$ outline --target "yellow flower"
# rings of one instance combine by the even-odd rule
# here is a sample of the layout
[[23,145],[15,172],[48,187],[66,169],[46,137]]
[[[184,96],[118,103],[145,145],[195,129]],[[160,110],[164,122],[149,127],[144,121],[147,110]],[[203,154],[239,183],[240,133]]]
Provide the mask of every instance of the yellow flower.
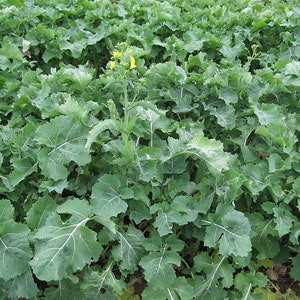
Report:
[[133,56],[130,56],[130,69],[132,69],[136,68],[136,64],[135,60]]
[[110,66],[110,70],[113,70],[114,69],[116,64],[115,61],[110,61],[109,64]]
[[113,58],[117,59],[122,57],[123,55],[123,53],[119,51],[113,51]]

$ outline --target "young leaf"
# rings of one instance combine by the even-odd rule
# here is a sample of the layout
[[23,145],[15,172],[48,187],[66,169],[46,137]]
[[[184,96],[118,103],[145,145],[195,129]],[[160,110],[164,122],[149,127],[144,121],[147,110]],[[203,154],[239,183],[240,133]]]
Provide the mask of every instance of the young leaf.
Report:
[[[126,289],[126,285],[124,281],[117,279],[115,273],[114,275],[113,269],[115,266],[115,262],[113,261],[108,263],[100,271],[100,268],[88,268],[84,269],[83,274],[83,281],[81,285],[81,288],[85,295],[91,294],[99,297],[99,300],[106,299],[110,294],[111,295],[110,291],[118,294],[122,294],[123,289]],[[111,299],[116,300],[117,297],[107,298],[107,299]],[[103,294],[102,295],[103,290],[107,291]]]
[[16,277],[11,281],[10,286],[9,295],[10,299],[24,298],[28,299],[32,299],[37,296],[39,290],[33,278],[32,273],[31,271],[27,271],[26,273]]
[[5,221],[12,220],[13,218],[14,212],[14,208],[10,201],[8,200],[0,200],[0,224],[4,223]]
[[168,212],[159,212],[154,223],[153,224],[157,229],[160,236],[162,236],[172,233],[172,225],[177,219],[177,213],[172,211]]
[[300,254],[297,254],[296,256],[292,258],[292,265],[294,266],[292,266],[290,274],[294,280],[299,281],[300,281],[300,272],[299,268],[300,260]]
[[43,146],[43,150],[39,152],[38,157],[40,166],[44,175],[54,179],[54,180],[65,179],[69,172],[65,166],[72,161],[81,166],[90,162],[90,157],[88,149],[85,148],[86,137],[89,130],[76,119],[68,116],[60,116],[53,119],[49,122],[38,127],[35,139],[37,143]]
[[91,206],[96,214],[100,216],[110,217],[115,216],[122,212],[125,212],[127,208],[127,204],[122,198],[119,191],[123,188],[120,181],[117,176],[109,175],[105,175],[101,176],[93,187],[92,191],[91,200]]
[[8,178],[12,187],[16,186],[29,175],[34,172],[37,171],[37,162],[32,162],[30,159],[26,158],[20,158],[22,159],[14,160],[12,164],[14,169],[11,173]]
[[215,220],[214,216],[212,215],[208,218],[212,221],[202,221],[207,225],[205,239],[205,245],[211,247],[215,247],[218,243],[219,247],[219,253],[224,256],[234,255],[241,256],[247,256],[251,250],[251,242],[249,234],[250,234],[251,228],[249,221],[244,215],[244,214],[238,211],[233,210],[226,213],[219,218]]
[[8,280],[24,273],[29,269],[29,262],[31,258],[32,252],[28,240],[28,235],[30,231],[28,227],[24,224],[17,223],[11,220],[12,221],[7,221],[1,224],[0,229],[0,258],[1,256],[0,265],[0,278],[3,278],[4,280]]
[[89,149],[92,143],[95,142],[100,133],[107,129],[112,130],[119,130],[120,126],[121,127],[118,121],[116,120],[111,119],[107,119],[102,121],[101,121],[90,130],[87,136],[87,140],[85,146],[86,149]]
[[142,258],[140,262],[140,265],[144,270],[145,279],[151,284],[159,286],[163,288],[168,288],[174,283],[176,276],[173,266],[174,265],[180,266],[181,257],[176,252],[172,250],[168,250],[168,245],[164,245],[160,251],[156,252],[152,252]]
[[196,287],[196,293],[199,297],[201,295],[203,296],[214,289],[215,286],[218,281],[222,280],[222,285],[228,288],[232,286],[233,282],[233,274],[234,270],[232,266],[226,261],[224,257],[220,260],[214,261],[212,257],[209,257],[207,253],[202,253],[195,256],[194,261],[194,268],[197,273],[204,273],[205,279],[200,285]]
[[69,300],[78,298],[82,299],[86,299],[84,294],[80,289],[80,287],[78,283],[74,284],[71,280],[67,279],[62,279],[64,280],[59,281],[57,286],[54,286],[46,288],[44,294],[46,299],[53,300]]
[[275,220],[276,225],[275,227],[277,230],[280,238],[281,237],[290,232],[293,225],[296,220],[292,215],[289,210],[289,206],[285,205],[286,204],[282,204],[277,207],[274,207],[273,209]]
[[144,253],[143,241],[144,239],[143,233],[132,226],[130,226],[126,232],[117,231],[117,235],[119,239],[119,246],[115,247],[113,251],[113,256],[116,261],[121,261],[120,266],[122,270],[135,271],[138,267],[139,261]]
[[48,196],[38,199],[38,201],[34,203],[27,213],[26,219],[28,226],[32,229],[38,229],[44,225],[45,225],[47,219],[55,210],[57,206],[55,200]]
[[227,170],[229,168],[231,159],[232,158],[230,154],[223,151],[223,145],[221,142],[211,139],[206,138],[203,134],[198,134],[187,144],[188,148],[187,149],[188,153],[194,154],[205,161],[208,167],[214,174],[219,173],[223,170]]
[[[85,216],[85,211],[81,216],[79,212],[82,207],[79,200],[74,202],[73,209],[75,212],[67,223],[63,223],[58,215],[54,214],[48,218],[46,225],[40,228],[35,235],[36,240],[35,247],[35,255],[31,263],[32,268],[35,274],[39,279],[48,281],[53,280],[60,280],[69,274],[81,269],[92,261],[98,259],[102,249],[100,245],[96,240],[96,233],[85,226],[90,219],[91,218]],[[63,207],[59,212],[66,213],[70,213],[69,207]]]
[[245,183],[245,185],[250,191],[253,195],[258,195],[259,193],[260,192],[264,190],[267,185],[265,182],[265,179],[268,173],[268,167],[266,163],[262,163],[260,164],[248,164],[243,166],[242,169],[243,173],[247,178],[248,179]]
[[176,277],[175,281],[174,282],[170,287],[166,288],[164,288],[160,285],[155,285],[151,284],[151,283],[147,285],[142,294],[143,299],[149,299],[164,300],[168,299],[179,300],[185,299],[183,300],[190,300],[194,299],[194,289],[187,281],[184,277]]

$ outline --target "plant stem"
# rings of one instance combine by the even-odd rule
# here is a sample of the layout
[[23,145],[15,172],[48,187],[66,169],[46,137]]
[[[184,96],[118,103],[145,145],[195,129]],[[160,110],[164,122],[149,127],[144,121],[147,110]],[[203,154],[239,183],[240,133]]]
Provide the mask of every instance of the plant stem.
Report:
[[129,109],[128,96],[127,85],[125,81],[124,84],[124,130],[122,135],[124,143],[126,144],[128,142],[129,134],[128,130],[129,122]]

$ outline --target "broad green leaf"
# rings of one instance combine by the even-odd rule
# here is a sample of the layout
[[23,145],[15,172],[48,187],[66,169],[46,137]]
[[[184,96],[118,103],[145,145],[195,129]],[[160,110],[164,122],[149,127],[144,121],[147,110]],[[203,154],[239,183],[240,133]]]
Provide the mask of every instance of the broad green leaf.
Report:
[[195,155],[204,160],[209,169],[214,173],[219,173],[224,170],[227,170],[230,166],[230,162],[232,158],[230,154],[223,151],[223,144],[219,141],[213,139],[209,139],[202,134],[197,134],[187,145],[187,152]]
[[251,244],[250,235],[251,227],[248,219],[243,215],[245,214],[235,210],[233,210],[226,213],[226,211],[221,217],[217,215],[217,219],[212,215],[208,218],[212,221],[203,221],[204,224],[207,225],[205,239],[204,241],[206,246],[213,247],[219,246],[219,254],[226,256],[232,255],[241,256],[247,256],[251,249]]
[[79,58],[83,50],[87,45],[86,41],[82,39],[76,39],[71,41],[67,40],[69,38],[67,37],[59,40],[59,46],[60,50],[70,50],[73,57],[75,58]]
[[120,126],[119,122],[116,120],[108,119],[104,119],[106,120],[101,121],[90,130],[87,136],[87,140],[85,146],[85,148],[89,149],[92,143],[96,141],[101,132],[108,129],[111,130],[119,130]]
[[244,184],[249,190],[253,195],[257,195],[266,188],[267,185],[265,181],[268,173],[268,168],[267,164],[263,163],[259,164],[248,164],[243,166],[242,169],[243,174],[246,176],[247,180]]
[[91,206],[96,214],[100,216],[108,217],[117,216],[118,214],[126,211],[128,205],[122,198],[120,191],[123,188],[121,183],[117,176],[111,175],[105,175],[101,176],[93,187],[92,191],[91,200]]
[[60,214],[70,214],[71,216],[69,220],[71,222],[80,222],[81,220],[90,218],[93,214],[93,213],[92,209],[87,201],[74,198],[75,199],[70,199],[65,202],[57,207],[56,211]]
[[172,227],[173,227],[173,223],[176,223],[178,215],[176,212],[171,212],[173,211],[169,212],[159,212],[153,224],[157,229],[161,237],[162,236],[163,236],[173,232]]
[[26,273],[16,277],[11,281],[10,286],[9,295],[10,299],[17,299],[21,298],[32,299],[37,296],[39,290],[35,282],[31,271],[27,271]]
[[66,179],[64,180],[55,181],[52,179],[48,180],[46,180],[41,183],[39,187],[40,192],[41,191],[45,191],[45,190],[51,193],[51,192],[55,192],[59,194],[62,194],[64,190],[68,187],[69,183]]
[[37,162],[33,162],[29,159],[25,158],[20,158],[22,159],[14,160],[12,164],[14,169],[11,173],[8,178],[13,188],[17,185],[29,175],[36,171],[37,171]]
[[219,258],[214,261],[212,257],[209,257],[207,253],[201,253],[194,257],[194,264],[195,272],[204,274],[205,280],[195,289],[197,295],[204,295],[213,290],[215,286],[218,281],[222,280],[222,285],[228,288],[232,286],[233,282],[233,274],[234,270],[232,266],[228,262],[225,258],[219,259]]
[[[191,196],[176,196],[171,205],[166,205],[162,209],[164,210],[159,212],[153,224],[157,229],[160,236],[163,236],[173,232],[173,224],[177,224],[181,226],[193,221],[197,218],[198,214],[202,209],[200,204]],[[153,211],[154,206],[150,207]]]
[[168,132],[170,130],[171,126],[171,121],[165,116],[166,112],[155,107],[152,109],[147,109],[140,105],[136,107],[136,109],[137,113],[141,120],[147,121],[145,125],[148,135],[149,133],[152,140],[153,138],[153,134],[156,129],[160,129],[164,132]]
[[185,278],[180,276],[181,277],[176,277],[175,281],[174,282],[170,287],[166,288],[164,288],[160,285],[152,285],[151,283],[147,285],[142,294],[143,299],[149,299],[164,300],[168,299],[177,300],[190,300],[194,299],[194,291],[193,287],[189,284]]
[[133,200],[128,203],[129,204],[130,218],[132,220],[137,224],[139,224],[144,220],[149,220],[151,219],[151,215],[147,206],[144,202],[137,200]]
[[163,288],[168,288],[174,283],[176,276],[173,266],[174,265],[180,266],[181,257],[177,253],[172,250],[168,250],[168,246],[166,245],[158,252],[152,252],[145,256],[140,260],[140,265],[144,270],[144,274],[146,281],[154,285],[159,286]]
[[10,201],[8,200],[0,200],[0,224],[4,223],[6,221],[12,220],[14,216],[14,208]]
[[32,254],[28,239],[28,235],[30,231],[28,227],[24,224],[17,223],[13,221],[7,221],[2,223],[0,227],[0,258],[1,256],[0,265],[0,278],[7,280],[13,278],[26,272],[29,268],[29,262],[31,258]]
[[256,299],[254,298],[250,298],[251,296],[251,289],[254,287],[266,287],[267,283],[268,283],[268,279],[265,275],[260,272],[249,272],[244,271],[246,272],[241,272],[235,276],[234,284],[243,295],[243,299]]
[[204,42],[206,41],[206,39],[202,34],[200,31],[201,30],[193,29],[195,30],[190,30],[184,33],[183,37],[184,43],[184,48],[187,52],[192,53],[192,52],[201,50],[202,47]]
[[119,240],[119,245],[113,249],[113,256],[116,261],[121,261],[120,266],[122,270],[127,270],[132,272],[136,270],[138,266],[139,261],[144,253],[143,243],[144,237],[141,231],[136,229],[131,225],[126,232],[120,231],[122,230],[117,231],[117,235]]
[[178,196],[176,197],[175,197],[171,205],[171,209],[176,212],[178,212],[180,217],[177,221],[176,223],[182,226],[183,225],[187,224],[189,222],[193,222],[197,217],[200,209],[199,204],[196,200],[196,199],[191,196]]
[[37,202],[34,203],[27,213],[26,218],[27,223],[30,228],[33,229],[38,229],[45,225],[47,218],[54,212],[57,207],[55,200],[50,197],[46,196],[45,197],[39,198]]
[[44,148],[38,153],[39,163],[43,174],[48,177],[55,179],[53,180],[65,179],[69,172],[66,167],[72,160],[80,166],[87,164],[91,160],[88,149],[84,147],[86,140],[88,129],[81,124],[78,120],[68,116],[60,116],[53,119],[48,123],[42,125],[37,128],[35,140]]
[[296,256],[292,258],[292,267],[290,273],[290,274],[294,280],[299,281],[300,279],[300,271],[299,267],[300,261],[300,254],[297,254]]
[[228,130],[232,130],[235,126],[235,121],[236,119],[235,114],[235,110],[233,106],[229,104],[227,105],[220,105],[208,106],[208,110],[209,110],[211,115],[215,116],[217,119],[217,123],[221,126]]
[[256,134],[263,136],[277,143],[281,146],[282,146],[284,152],[289,154],[291,151],[294,145],[297,141],[297,139],[293,132],[286,127],[286,126],[279,123],[273,123],[266,126],[259,126],[255,131]]
[[69,80],[74,83],[74,88],[79,90],[83,90],[91,81],[93,79],[93,75],[91,73],[91,69],[88,69],[81,65],[77,68],[64,67],[62,70],[63,76],[65,80]]
[[285,73],[286,77],[284,80],[285,83],[288,84],[298,87],[300,86],[300,70],[300,62],[296,61],[292,61],[286,65]]
[[80,287],[78,283],[74,283],[70,280],[68,279],[64,279],[59,281],[57,285],[51,286],[46,288],[44,292],[45,298],[51,300],[70,300],[79,298],[81,299],[85,299],[85,295],[84,294],[80,289]]
[[234,203],[244,192],[244,191],[241,187],[245,181],[246,179],[244,176],[235,169],[232,169],[225,171],[223,176],[217,180],[216,192],[220,200],[223,199],[227,203]]
[[[31,264],[33,271],[38,278],[45,281],[56,280],[60,280],[70,274],[78,270],[81,270],[85,265],[90,263],[94,260],[97,260],[102,250],[101,246],[96,240],[96,233],[85,226],[90,219],[89,217],[85,217],[84,212],[80,219],[79,214],[76,212],[82,208],[78,201],[74,201],[74,208],[76,215],[64,224],[58,215],[54,214],[48,218],[46,225],[40,228],[35,235],[35,254]],[[69,209],[62,208],[63,212],[69,213]]]
[[175,179],[175,178],[170,180],[168,183],[168,192],[170,196],[172,199],[181,194],[184,193],[188,195],[190,195],[196,192],[197,190],[196,184],[194,182],[190,181],[190,177],[189,174],[185,173],[183,173],[180,177]]
[[257,213],[253,213],[248,215],[252,230],[252,234],[253,236],[251,241],[254,248],[258,251],[258,256],[257,254],[258,259],[272,258],[278,254],[280,250],[279,242],[274,236],[273,224],[273,220],[265,220],[261,214]]
[[140,180],[147,182],[149,182],[152,180],[157,180],[158,182],[162,182],[163,178],[163,168],[162,163],[159,162],[162,160],[163,155],[160,149],[153,147],[143,147],[138,153],[139,158]]
[[72,116],[79,119],[83,120],[87,113],[88,112],[87,107],[84,107],[77,102],[79,101],[77,101],[68,94],[67,93],[65,103],[61,105],[57,106],[57,110],[62,113],[68,116]]
[[274,123],[272,124],[284,123],[285,119],[284,115],[281,113],[278,106],[274,104],[262,104],[260,105],[255,105],[254,108],[254,112],[257,116],[261,125],[268,125]]
[[[91,294],[99,297],[99,300],[106,299],[109,293],[109,291],[113,291],[118,294],[122,294],[123,289],[125,289],[126,285],[124,281],[117,279],[113,271],[115,266],[113,262],[109,262],[101,269],[98,267],[92,268],[88,268],[84,269],[83,274],[83,280],[81,284],[81,288],[85,295]],[[107,291],[107,293],[99,295],[99,291],[103,290],[103,289]],[[108,299],[116,299],[116,297],[107,298]]]
[[227,292],[220,284],[215,284],[213,287],[209,286],[210,282],[206,280],[203,276],[195,276],[193,281],[192,282],[194,287],[195,293],[195,299],[200,300],[204,299],[211,300],[219,300],[228,299]]
[[289,210],[289,206],[284,204],[285,203],[281,203],[279,207],[274,207],[273,209],[275,220],[274,220],[276,224],[275,228],[277,229],[279,236],[280,237],[281,237],[286,234],[290,233],[292,226],[293,228],[294,222],[297,220],[292,215]]

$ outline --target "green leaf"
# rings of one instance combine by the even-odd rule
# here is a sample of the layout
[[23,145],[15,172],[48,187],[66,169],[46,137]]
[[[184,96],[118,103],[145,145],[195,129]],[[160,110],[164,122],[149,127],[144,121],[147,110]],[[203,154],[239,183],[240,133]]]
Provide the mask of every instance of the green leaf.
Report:
[[145,251],[143,246],[143,242],[144,238],[143,233],[139,230],[136,229],[131,225],[126,232],[117,231],[117,235],[119,240],[119,245],[113,249],[113,256],[116,261],[121,261],[120,266],[122,270],[127,270],[133,272],[138,268],[138,264]]
[[12,187],[16,186],[23,180],[28,176],[34,172],[37,171],[37,162],[33,162],[29,159],[25,158],[21,158],[21,159],[14,160],[12,163],[14,169],[11,173],[8,178]]
[[228,130],[230,130],[234,128],[235,126],[235,121],[236,119],[235,114],[235,110],[233,106],[229,104],[227,105],[215,105],[215,103],[212,107],[208,106],[208,110],[209,110],[211,115],[215,116],[217,119],[217,123],[221,126]]
[[79,222],[85,219],[86,219],[90,218],[93,214],[93,213],[92,209],[87,201],[74,198],[75,199],[70,199],[65,202],[57,207],[56,211],[60,214],[70,214],[71,216],[69,220],[67,221],[74,222]]
[[59,106],[58,104],[56,109],[63,114],[67,115],[68,116],[72,116],[79,119],[83,120],[86,115],[87,115],[88,109],[88,108],[83,106],[77,101],[68,94],[67,93],[65,103],[60,105]]
[[173,232],[172,230],[173,224],[177,220],[177,216],[176,212],[159,212],[154,223],[153,224],[157,229],[158,231],[160,236],[163,236]]
[[14,216],[14,208],[10,201],[8,200],[0,200],[0,222],[1,224],[5,222],[6,221],[12,220]]
[[86,140],[88,129],[81,124],[78,120],[68,116],[60,116],[53,119],[48,123],[42,125],[37,128],[35,140],[44,147],[43,148],[38,155],[40,166],[44,175],[54,179],[54,180],[65,179],[69,172],[65,166],[69,164],[72,160],[80,166],[87,164],[91,160],[88,149],[84,147]]
[[104,119],[106,120],[101,121],[90,130],[87,136],[87,140],[85,146],[85,148],[89,149],[92,143],[96,141],[101,132],[108,129],[112,131],[113,130],[119,130],[120,126],[119,122],[116,120],[108,119]]
[[62,73],[65,80],[69,80],[74,83],[74,88],[79,90],[83,90],[91,81],[93,79],[93,75],[91,73],[91,69],[88,69],[81,65],[77,68],[65,67],[62,69]]
[[34,203],[27,213],[26,218],[27,223],[30,228],[34,229],[38,229],[45,225],[47,218],[54,212],[57,207],[57,205],[54,199],[50,197],[46,196],[45,197],[38,199],[38,201]]
[[290,274],[294,280],[299,281],[300,279],[300,271],[299,267],[300,261],[300,254],[297,254],[296,256],[292,258],[292,267],[290,273]]
[[204,273],[205,279],[200,285],[196,287],[196,293],[199,297],[200,295],[205,296],[208,292],[213,290],[215,286],[218,281],[222,280],[222,285],[228,288],[233,285],[233,274],[234,270],[232,266],[228,262],[225,258],[219,259],[219,257],[215,258],[211,257],[206,253],[201,253],[194,257],[194,265],[195,271],[199,273]]
[[22,298],[31,299],[37,296],[39,290],[33,278],[32,273],[31,271],[26,272],[26,273],[16,277],[11,281],[10,286],[9,295],[10,299]]
[[256,114],[261,125],[277,124],[280,123],[280,124],[284,123],[285,119],[284,115],[280,112],[280,110],[278,106],[274,104],[263,104],[259,105],[255,105],[254,108],[254,113]]
[[[100,296],[99,300],[106,299],[105,297],[108,296],[109,292],[108,290],[113,291],[118,294],[122,294],[123,289],[125,289],[126,285],[124,281],[116,278],[116,276],[113,271],[114,267],[115,267],[114,262],[108,262],[101,270],[99,267],[93,268],[88,268],[84,269],[83,274],[83,281],[81,285],[81,288],[85,295],[89,295],[90,294],[95,295],[98,297]],[[103,289],[107,291],[107,293],[99,295],[99,291],[103,290]],[[108,298],[109,299],[116,299],[116,297]]]
[[264,220],[263,216],[259,213],[253,213],[248,216],[251,225],[252,231],[252,244],[254,248],[258,251],[258,256],[257,254],[258,259],[272,258],[278,254],[280,250],[279,242],[276,238],[272,236],[274,231],[272,226],[273,222],[272,220]]
[[220,172],[229,168],[232,157],[230,154],[223,151],[223,144],[220,142],[213,139],[209,139],[202,134],[197,134],[199,135],[194,136],[192,140],[187,144],[187,149],[188,153],[194,154],[205,161],[208,168],[215,174]]
[[91,200],[91,206],[96,214],[100,216],[110,217],[119,215],[118,214],[126,211],[128,204],[121,198],[120,191],[123,187],[120,181],[117,176],[111,175],[106,174],[106,175],[101,176],[93,187],[92,191]]
[[2,223],[0,229],[0,255],[1,259],[0,264],[0,277],[6,280],[13,278],[26,272],[29,268],[29,262],[31,258],[32,252],[28,240],[28,235],[30,231],[26,225],[24,224],[17,223],[13,221],[7,221]]
[[147,285],[142,294],[143,299],[149,299],[164,300],[168,299],[179,300],[185,299],[183,300],[192,300],[194,296],[194,291],[193,287],[189,284],[185,278],[180,276],[181,277],[176,277],[173,284],[170,287],[166,288],[161,287],[163,286],[152,285],[151,283]]
[[245,217],[243,213],[235,210],[232,210],[228,212],[224,211],[220,216],[218,212],[214,215],[210,214],[208,219],[211,221],[202,220],[203,223],[208,226],[206,229],[206,233],[204,242],[206,246],[212,247],[216,247],[216,245],[219,245],[219,254],[226,256],[232,255],[241,256],[247,256],[251,250],[251,245],[250,234],[251,228],[249,220]]
[[46,288],[44,292],[45,298],[51,300],[67,300],[76,299],[78,296],[81,300],[85,298],[85,296],[80,289],[80,287],[78,283],[74,283],[70,280],[68,279],[64,279],[60,281],[59,281],[57,285],[58,286],[54,286]]
[[268,283],[268,279],[265,275],[260,272],[255,272],[251,271],[253,272],[241,272],[236,275],[234,282],[235,285],[242,294],[243,295],[243,299],[253,299],[251,295],[251,291],[253,287],[266,287],[267,283]]
[[149,182],[154,179],[158,181],[158,182],[162,182],[163,178],[163,167],[161,163],[157,163],[164,157],[162,157],[162,153],[160,149],[153,147],[143,147],[138,153],[139,158],[140,180],[147,182]]
[[174,283],[176,276],[173,266],[174,265],[180,266],[181,257],[175,252],[171,250],[168,250],[168,245],[165,245],[160,251],[156,252],[152,252],[142,258],[140,262],[140,266],[144,269],[144,273],[146,281],[150,283],[155,286],[155,285],[159,286],[163,288],[168,288]]
[[[96,233],[85,226],[90,219],[87,215],[87,208],[88,204],[83,200],[68,200],[59,210],[59,212],[68,214],[71,213],[70,207],[73,207],[72,211],[74,213],[68,221],[64,223],[57,214],[51,215],[48,219],[45,226],[41,227],[35,235],[36,242],[35,245],[35,255],[31,263],[32,268],[35,274],[39,279],[47,281],[54,280],[59,280],[76,271],[81,269],[92,261],[97,260],[102,250],[101,246],[96,240]],[[83,209],[82,213],[79,212]]]
[[276,225],[275,228],[277,229],[279,236],[280,237],[281,237],[286,234],[290,233],[292,226],[293,228],[294,221],[296,221],[296,220],[292,215],[289,210],[289,206],[284,204],[285,203],[281,203],[279,207],[274,207],[273,209],[275,220]]
[[138,200],[133,200],[129,202],[130,219],[132,219],[136,224],[140,224],[143,220],[149,220],[151,219],[151,215],[149,211],[149,209],[146,204]]
[[250,191],[253,195],[257,195],[266,188],[267,185],[265,181],[266,177],[268,173],[268,168],[267,164],[263,163],[259,164],[248,164],[243,166],[242,169],[243,174],[246,176],[247,180],[244,184]]

